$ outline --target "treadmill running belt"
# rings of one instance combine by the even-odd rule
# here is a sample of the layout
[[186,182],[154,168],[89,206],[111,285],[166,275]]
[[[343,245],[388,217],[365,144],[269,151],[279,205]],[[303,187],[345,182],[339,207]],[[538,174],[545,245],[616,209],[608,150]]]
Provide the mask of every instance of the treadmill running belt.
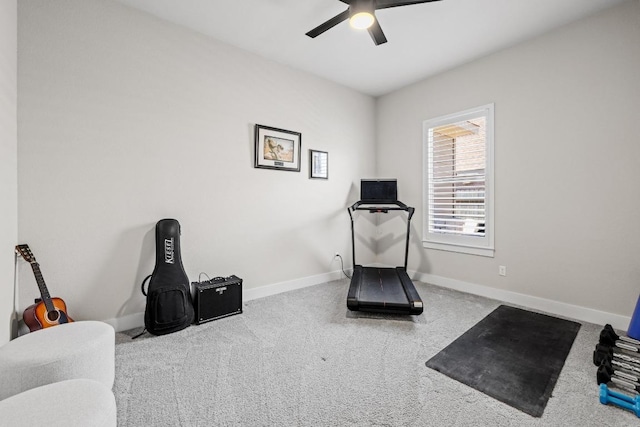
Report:
[[393,305],[401,304],[408,305],[408,300],[403,288],[400,284],[396,271],[392,268],[374,268],[368,267],[363,269],[362,273],[363,275],[360,288],[359,299],[360,303],[381,303]]

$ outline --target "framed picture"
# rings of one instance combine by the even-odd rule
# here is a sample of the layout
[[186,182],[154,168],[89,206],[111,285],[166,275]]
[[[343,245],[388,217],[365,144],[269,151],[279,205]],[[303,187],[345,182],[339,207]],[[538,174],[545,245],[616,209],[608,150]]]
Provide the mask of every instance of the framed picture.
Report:
[[310,150],[310,178],[315,179],[328,179],[328,152],[314,150]]
[[254,168],[261,168],[300,172],[301,148],[301,133],[255,124],[255,159]]

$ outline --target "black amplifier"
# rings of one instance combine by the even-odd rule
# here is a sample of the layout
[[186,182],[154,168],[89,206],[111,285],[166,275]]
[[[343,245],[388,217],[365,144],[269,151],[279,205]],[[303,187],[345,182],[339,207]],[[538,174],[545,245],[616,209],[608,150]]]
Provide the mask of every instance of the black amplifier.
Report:
[[192,283],[194,294],[195,323],[199,324],[225,317],[236,314],[242,313],[242,280],[234,275],[227,277],[217,277],[207,281]]

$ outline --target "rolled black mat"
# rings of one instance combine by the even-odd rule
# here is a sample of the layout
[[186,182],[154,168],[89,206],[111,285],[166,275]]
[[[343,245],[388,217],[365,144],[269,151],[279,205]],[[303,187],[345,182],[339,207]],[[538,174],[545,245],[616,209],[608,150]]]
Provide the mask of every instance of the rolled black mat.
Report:
[[428,361],[427,366],[532,416],[541,417],[580,327],[579,323],[512,307],[501,305],[495,310]]

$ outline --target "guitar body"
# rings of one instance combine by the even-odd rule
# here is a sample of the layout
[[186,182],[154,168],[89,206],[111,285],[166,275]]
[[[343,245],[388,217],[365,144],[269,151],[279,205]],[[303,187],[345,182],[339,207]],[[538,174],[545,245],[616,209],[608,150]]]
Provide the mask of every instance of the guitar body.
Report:
[[28,307],[23,314],[23,319],[31,332],[61,324],[73,322],[73,320],[66,313],[67,310],[65,302],[61,299],[55,297],[50,299],[50,300],[53,305],[53,310],[47,311],[47,308],[44,302],[39,302]]

